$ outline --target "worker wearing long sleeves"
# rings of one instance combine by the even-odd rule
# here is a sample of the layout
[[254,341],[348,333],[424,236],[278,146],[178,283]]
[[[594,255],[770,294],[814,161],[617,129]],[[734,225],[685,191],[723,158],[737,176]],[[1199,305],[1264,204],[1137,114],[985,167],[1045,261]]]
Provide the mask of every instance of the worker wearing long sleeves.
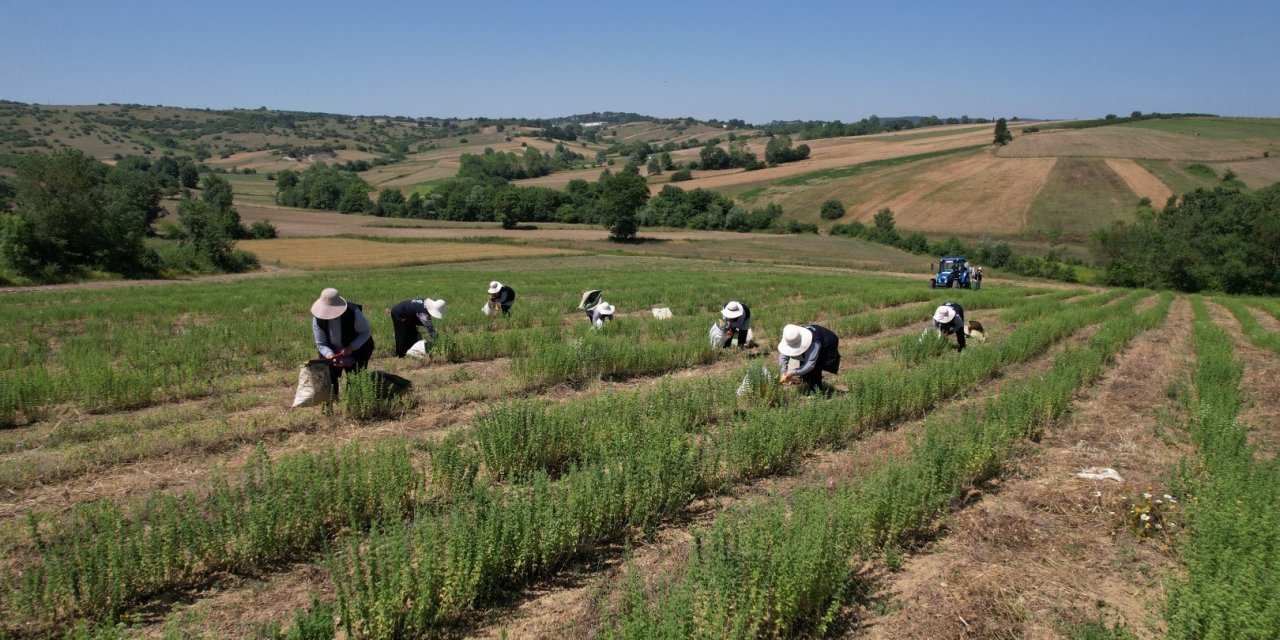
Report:
[[490,305],[501,309],[503,315],[508,315],[516,297],[514,290],[509,286],[498,281],[492,281],[487,290],[490,296]]
[[[822,372],[838,373],[840,363],[839,344],[838,337],[827,328],[817,325],[785,325],[778,349],[780,353],[779,361],[782,372],[782,382],[797,379],[804,383],[810,392],[824,389],[822,383]],[[792,358],[798,358],[802,364],[794,371],[787,370]]]
[[751,311],[748,306],[738,301],[731,301],[724,306],[721,312],[726,328],[726,337],[721,347],[727,349],[736,337],[738,347],[745,347],[750,326]]
[[615,307],[606,301],[601,301],[593,307],[585,310],[585,313],[592,325],[598,328],[602,328],[605,321],[610,321],[614,319]]
[[312,306],[312,327],[316,348],[321,357],[329,361],[329,374],[335,390],[342,374],[346,371],[359,371],[367,366],[375,346],[370,326],[362,311],[361,305],[347,302],[335,288],[325,288]]
[[933,316],[935,328],[944,335],[954,334],[957,340],[958,350],[962,352],[966,345],[966,338],[964,330],[964,310],[959,304],[952,302],[947,302],[937,308]]
[[433,341],[438,336],[431,318],[443,319],[446,305],[445,301],[423,298],[402,301],[393,306],[390,313],[395,333],[395,351],[397,357],[404,357],[411,347],[422,339],[419,327],[425,328]]

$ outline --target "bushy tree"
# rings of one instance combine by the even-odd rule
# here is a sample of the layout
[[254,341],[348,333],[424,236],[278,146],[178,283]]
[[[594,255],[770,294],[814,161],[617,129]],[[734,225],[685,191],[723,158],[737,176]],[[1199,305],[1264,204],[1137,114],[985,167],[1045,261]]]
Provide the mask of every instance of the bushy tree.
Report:
[[792,149],[792,141],[789,136],[782,134],[773,136],[766,145],[765,160],[770,164],[778,164],[806,159],[811,151],[808,145],[802,144]]
[[600,200],[601,222],[610,229],[610,241],[628,241],[634,239],[637,231],[636,213],[650,197],[646,181],[637,174],[623,172],[618,174],[602,177],[600,181]]
[[845,215],[845,208],[841,201],[837,199],[829,199],[822,204],[820,214],[821,218],[825,220],[837,220],[841,218]]
[[1012,139],[1012,135],[1008,128],[1005,118],[1000,118],[995,122],[994,133],[994,144],[1001,146],[1008,144]]
[[900,243],[901,239],[897,231],[893,213],[890,208],[883,208],[874,215],[873,222],[873,226],[869,237],[874,241],[889,245],[896,246]]

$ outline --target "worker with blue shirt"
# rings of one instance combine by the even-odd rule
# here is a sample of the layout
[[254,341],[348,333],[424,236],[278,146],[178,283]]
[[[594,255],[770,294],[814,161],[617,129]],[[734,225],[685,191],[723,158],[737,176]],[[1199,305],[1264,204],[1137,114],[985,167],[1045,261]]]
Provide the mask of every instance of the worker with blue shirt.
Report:
[[937,307],[933,316],[934,326],[943,335],[955,334],[959,351],[963,351],[966,345],[966,338],[964,330],[964,310],[958,303],[948,302]]
[[443,319],[446,306],[445,301],[428,298],[421,298],[402,301],[393,306],[390,312],[395,334],[395,355],[403,358],[413,345],[422,340],[419,327],[425,328],[433,341],[438,336],[431,318]]
[[[778,349],[780,353],[779,361],[782,373],[780,379],[784,384],[798,381],[806,384],[808,392],[821,391],[829,395],[830,391],[822,385],[822,372],[838,373],[841,358],[839,352],[839,339],[831,330],[818,325],[808,325],[802,326],[789,324],[784,327]],[[796,370],[788,370],[792,358],[798,358],[801,364]]]
[[500,309],[503,315],[508,315],[516,297],[514,290],[509,286],[499,281],[492,281],[487,290],[490,296],[489,304],[494,311]]
[[312,326],[316,347],[321,357],[329,361],[329,375],[335,391],[342,374],[347,371],[360,371],[367,366],[375,346],[370,326],[362,311],[361,305],[347,302],[335,288],[325,288],[311,307],[313,317]]
[[721,348],[728,348],[736,337],[738,348],[745,347],[750,327],[751,310],[748,306],[738,301],[730,301],[723,307],[721,314],[724,321],[726,337]]

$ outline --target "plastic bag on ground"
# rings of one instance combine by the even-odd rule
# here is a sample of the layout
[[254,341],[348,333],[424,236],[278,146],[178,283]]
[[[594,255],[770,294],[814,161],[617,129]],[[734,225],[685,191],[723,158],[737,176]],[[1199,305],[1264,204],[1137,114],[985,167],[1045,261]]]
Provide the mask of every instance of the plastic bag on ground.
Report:
[[406,356],[417,358],[427,358],[431,349],[431,345],[425,339],[419,341],[412,345],[406,353]]
[[673,311],[669,308],[663,307],[661,308],[653,308],[652,311],[653,314],[656,319],[669,319],[673,317]]
[[719,322],[714,322],[709,331],[710,344],[712,348],[718,348],[723,343],[725,336],[724,332]]
[[321,359],[309,360],[299,370],[299,379],[298,386],[292,406],[293,408],[315,406],[328,402],[332,396],[332,385],[328,370],[329,364],[327,360]]
[[491,306],[489,303],[485,303],[482,308],[482,312],[485,316],[489,316],[493,311]]
[[735,394],[740,397],[747,396],[764,384],[770,379],[770,375],[766,366],[762,365],[758,375],[753,371],[749,371],[745,374],[741,383]]
[[1123,479],[1114,468],[1089,467],[1078,472],[1074,475],[1080,478],[1102,480],[1112,480],[1123,483]]

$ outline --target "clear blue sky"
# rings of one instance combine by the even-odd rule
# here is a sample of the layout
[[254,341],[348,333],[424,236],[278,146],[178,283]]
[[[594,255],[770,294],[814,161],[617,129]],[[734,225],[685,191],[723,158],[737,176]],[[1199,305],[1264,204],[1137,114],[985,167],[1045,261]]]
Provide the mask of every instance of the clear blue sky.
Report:
[[599,110],[631,111],[663,117],[739,118],[758,123],[779,119],[857,119],[871,115],[1090,117],[1135,110],[1280,117],[1280,1],[1104,2],[909,1],[673,2],[662,0],[571,2],[567,0],[411,2],[252,1],[248,2],[0,0],[0,99],[51,104],[134,103],[213,108],[258,107],[370,115],[552,117]]

